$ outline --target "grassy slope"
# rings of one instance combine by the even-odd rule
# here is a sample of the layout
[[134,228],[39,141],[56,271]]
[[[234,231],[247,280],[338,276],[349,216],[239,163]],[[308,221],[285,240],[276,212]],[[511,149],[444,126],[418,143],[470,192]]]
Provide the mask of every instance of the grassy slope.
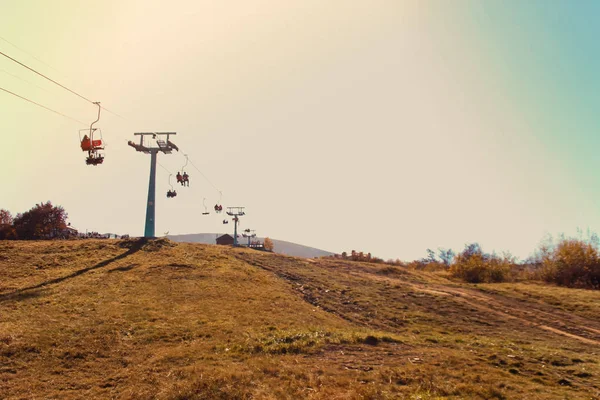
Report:
[[528,284],[464,286],[436,275],[407,271],[393,267],[334,260],[309,260],[209,245],[177,244],[166,241],[89,241],[67,242],[0,242],[0,398],[158,398],[162,399],[267,398],[523,398],[600,398],[600,293]]

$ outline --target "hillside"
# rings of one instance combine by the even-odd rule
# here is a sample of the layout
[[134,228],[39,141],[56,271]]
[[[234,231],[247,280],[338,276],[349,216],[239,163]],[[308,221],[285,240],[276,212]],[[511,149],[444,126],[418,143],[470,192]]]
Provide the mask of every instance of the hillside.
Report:
[[384,399],[388,398],[575,399],[600,397],[600,292],[559,288],[534,284],[469,285],[452,282],[441,276],[387,266],[330,259],[304,259],[228,247],[134,239],[120,241],[0,242],[0,399],[42,398],[63,399],[98,398],[141,399]]
[[[274,252],[280,254],[298,257],[310,258],[327,256],[334,254],[334,253],[319,249],[281,240],[273,239],[274,247]],[[216,237],[222,234],[208,233],[201,233],[198,234],[169,235],[168,238],[173,241],[185,243],[192,243],[215,244]],[[240,238],[240,243],[246,243],[247,239],[243,238]],[[258,240],[264,241],[264,238],[258,236]]]

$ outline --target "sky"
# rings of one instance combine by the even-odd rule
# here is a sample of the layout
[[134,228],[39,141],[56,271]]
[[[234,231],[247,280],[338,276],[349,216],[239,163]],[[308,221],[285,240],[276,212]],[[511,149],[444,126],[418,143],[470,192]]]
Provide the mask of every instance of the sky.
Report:
[[[0,0],[0,50],[113,112],[102,111],[99,127],[107,147],[103,166],[85,166],[85,154],[79,149],[79,132],[95,119],[97,111],[92,105],[0,55],[0,86],[82,122],[75,122],[0,91],[0,206],[16,215],[47,199],[64,207],[74,228],[143,236],[150,158],[126,145],[135,132],[174,131],[179,153],[158,156],[156,235],[232,231],[220,215],[203,216],[204,205],[246,206],[240,229],[255,229],[257,234],[337,252],[357,250],[385,258],[413,259],[423,257],[427,248],[463,248],[466,243],[479,242],[486,251],[508,251],[521,258],[529,256],[545,235],[600,229],[598,170],[600,84],[599,1],[491,0],[303,0],[299,1],[117,0],[86,2],[75,0]],[[197,168],[187,166],[190,188],[177,187],[178,197],[166,199],[170,176],[185,166],[185,153]]]

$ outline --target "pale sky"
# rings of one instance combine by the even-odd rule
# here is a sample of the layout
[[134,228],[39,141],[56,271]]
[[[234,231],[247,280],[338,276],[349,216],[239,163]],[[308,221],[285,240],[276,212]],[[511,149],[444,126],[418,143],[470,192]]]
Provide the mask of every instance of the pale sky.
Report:
[[[530,254],[544,235],[600,227],[597,199],[598,142],[598,28],[594,21],[600,7],[593,1],[578,2],[441,0],[301,1],[189,1],[107,0],[98,2],[67,0],[0,0],[0,37],[19,47],[0,39],[0,50],[124,117],[120,118],[103,111],[99,124],[107,144],[105,165],[86,167],[78,142],[80,125],[0,91],[0,206],[16,215],[47,199],[66,208],[73,226],[81,230],[143,235],[150,158],[126,145],[136,131],[177,131],[174,141],[223,194],[223,206],[246,206],[241,228],[256,229],[257,234],[337,252],[360,250],[385,258],[415,259],[424,256],[426,248],[450,247],[459,250],[468,242],[478,241],[486,251],[509,251],[522,258]],[[219,215],[201,216],[203,197],[210,208],[220,195],[197,171],[189,167],[190,189],[178,187],[178,197],[167,200],[168,172],[158,167],[156,235],[230,231]],[[96,117],[94,106],[0,56],[0,86],[88,124]],[[181,154],[159,156],[159,162],[174,174],[186,162]]]

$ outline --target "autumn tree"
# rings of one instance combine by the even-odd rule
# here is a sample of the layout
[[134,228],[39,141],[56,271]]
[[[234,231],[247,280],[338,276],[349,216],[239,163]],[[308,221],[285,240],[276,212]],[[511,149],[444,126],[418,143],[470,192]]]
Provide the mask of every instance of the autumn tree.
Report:
[[4,209],[0,209],[0,240],[16,239],[16,234],[15,230],[13,226],[13,217],[9,211]]
[[66,220],[68,216],[63,207],[59,206],[53,206],[50,201],[43,203],[38,204],[28,211],[18,215],[14,218],[13,225],[19,239],[32,240],[53,238],[58,236],[66,229],[67,225]]
[[12,225],[13,223],[13,219],[11,214],[10,211],[4,209],[0,209],[0,226],[8,225]]
[[269,251],[273,251],[274,247],[274,245],[273,241],[269,238],[267,236],[264,241],[264,246],[265,250]]

